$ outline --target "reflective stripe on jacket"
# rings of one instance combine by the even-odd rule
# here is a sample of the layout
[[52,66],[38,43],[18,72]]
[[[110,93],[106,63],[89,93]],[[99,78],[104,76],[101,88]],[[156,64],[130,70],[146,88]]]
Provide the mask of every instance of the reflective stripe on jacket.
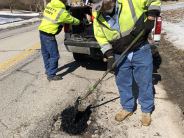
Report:
[[71,24],[76,25],[77,25],[81,22],[79,20],[71,16],[66,9],[65,5],[59,0],[51,0],[51,2],[47,4],[47,5],[44,11],[44,17],[41,24],[38,29],[41,31],[46,32],[46,33],[55,35],[58,32],[59,26],[63,25],[63,23]]
[[161,10],[160,6],[161,4],[160,0],[118,0],[119,12],[119,25],[121,33],[116,30],[112,30],[109,26],[105,19],[104,19],[102,14],[100,11],[94,12],[93,11],[93,15],[95,18],[93,24],[95,37],[101,47],[102,54],[103,53],[104,53],[108,50],[112,48],[112,47],[111,43],[120,38],[128,35],[134,30],[139,31],[135,34],[137,34],[141,31],[139,27],[139,29],[136,29],[143,23],[147,20],[147,17],[145,13],[146,12],[150,10],[155,10],[159,11]]

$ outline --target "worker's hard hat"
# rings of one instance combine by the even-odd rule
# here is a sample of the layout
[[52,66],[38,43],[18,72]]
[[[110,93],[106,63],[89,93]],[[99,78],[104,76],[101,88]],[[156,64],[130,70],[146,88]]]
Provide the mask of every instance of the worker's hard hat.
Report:
[[93,0],[93,4],[92,11],[99,11],[102,7],[103,0]]

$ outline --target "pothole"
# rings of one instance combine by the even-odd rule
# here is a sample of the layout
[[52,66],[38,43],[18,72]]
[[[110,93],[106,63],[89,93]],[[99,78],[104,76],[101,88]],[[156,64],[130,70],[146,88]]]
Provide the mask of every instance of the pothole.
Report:
[[[62,111],[60,115],[59,114],[58,118],[60,121],[59,125],[60,129],[61,130],[69,134],[76,135],[80,135],[85,132],[86,132],[89,124],[90,124],[90,120],[89,120],[90,118],[91,112],[92,114],[91,110],[87,109],[87,108],[84,110],[79,110],[77,114],[75,116],[74,113],[74,106],[70,107],[69,105],[69,107]],[[58,120],[54,120],[57,121],[54,123],[57,123]]]

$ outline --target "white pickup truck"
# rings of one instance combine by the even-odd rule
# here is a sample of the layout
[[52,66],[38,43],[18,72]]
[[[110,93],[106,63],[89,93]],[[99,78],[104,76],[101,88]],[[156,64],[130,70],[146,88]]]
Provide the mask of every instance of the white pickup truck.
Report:
[[[103,55],[100,49],[100,47],[94,36],[93,27],[93,25],[81,26],[73,26],[68,24],[64,24],[65,38],[64,42],[65,46],[68,51],[73,53],[73,56],[76,61],[82,61],[86,60],[87,57],[91,57],[95,59],[102,59],[103,57]],[[69,0],[70,5],[67,10],[71,13],[71,15],[81,20],[85,17],[86,14],[92,15],[92,9],[90,6],[86,6],[87,4],[90,5],[92,4],[87,2],[85,4],[81,4],[81,2],[75,2],[71,3]],[[156,17],[155,26],[150,34],[151,38],[149,41],[149,42],[151,45],[152,55],[154,55],[157,51],[158,46],[159,48],[161,29],[161,24],[162,20],[161,16],[158,16]]]

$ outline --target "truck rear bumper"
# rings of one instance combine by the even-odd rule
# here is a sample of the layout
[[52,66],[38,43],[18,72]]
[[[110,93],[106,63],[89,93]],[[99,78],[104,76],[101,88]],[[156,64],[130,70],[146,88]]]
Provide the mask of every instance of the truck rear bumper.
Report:
[[65,40],[64,43],[66,45],[74,46],[83,47],[96,48],[100,48],[100,47],[97,41],[85,41],[87,42],[83,41],[85,42],[77,41]]
[[100,47],[98,43],[93,41],[94,42],[78,42],[67,40],[66,41],[65,39],[64,44],[66,48],[69,52],[78,53],[91,55],[91,49],[96,48],[96,49],[100,49]]
[[90,55],[91,51],[90,53],[90,48],[88,47],[81,47],[69,45],[65,45],[66,49],[70,52],[83,54],[87,54]]
[[[92,49],[99,49],[100,51],[100,47],[98,43],[94,41],[90,42],[77,42],[69,40],[65,40],[64,43],[66,48],[69,52],[78,53],[92,55],[94,54]],[[151,46],[151,51],[153,56],[158,50],[159,44],[161,42],[157,41],[159,42],[151,41],[149,41],[149,42]]]

